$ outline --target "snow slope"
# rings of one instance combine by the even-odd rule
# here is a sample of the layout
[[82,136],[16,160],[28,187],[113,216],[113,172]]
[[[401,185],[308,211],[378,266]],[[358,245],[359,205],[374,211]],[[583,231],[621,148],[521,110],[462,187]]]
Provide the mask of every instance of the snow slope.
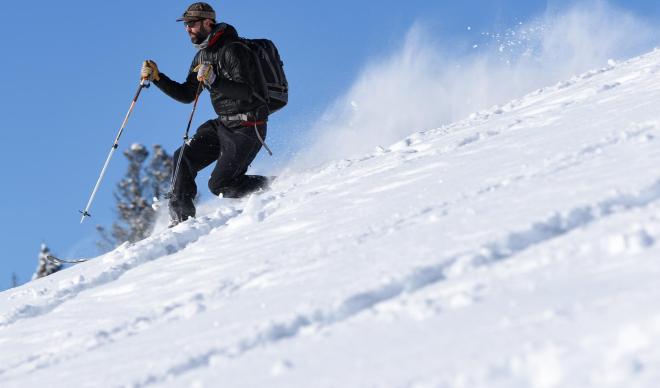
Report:
[[240,202],[218,199],[207,205],[203,216],[55,275],[0,294],[0,387],[96,387],[101,386],[240,387],[656,387],[660,378],[660,149],[660,50],[646,55],[585,74],[443,128],[416,133],[398,143],[365,156],[281,176],[271,191]]

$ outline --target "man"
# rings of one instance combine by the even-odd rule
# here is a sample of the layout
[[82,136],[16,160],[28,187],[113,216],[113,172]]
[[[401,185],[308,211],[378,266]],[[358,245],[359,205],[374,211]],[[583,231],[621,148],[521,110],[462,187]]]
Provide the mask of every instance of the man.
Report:
[[267,186],[268,182],[266,177],[245,175],[247,168],[261,149],[267,130],[268,108],[255,96],[256,76],[255,61],[249,49],[240,44],[231,44],[239,39],[235,28],[225,23],[216,23],[216,13],[208,3],[199,2],[191,5],[177,21],[183,21],[187,33],[198,51],[194,58],[184,84],[173,81],[160,71],[154,61],[148,60],[143,63],[141,74],[142,78],[151,80],[163,92],[179,102],[190,103],[195,100],[200,83],[209,91],[213,107],[218,117],[201,125],[186,146],[178,149],[174,154],[175,163],[183,152],[180,166],[169,202],[170,214],[174,225],[196,215],[193,199],[197,193],[195,178],[199,171],[215,162],[215,166],[207,185],[213,194],[233,198],[242,197]]

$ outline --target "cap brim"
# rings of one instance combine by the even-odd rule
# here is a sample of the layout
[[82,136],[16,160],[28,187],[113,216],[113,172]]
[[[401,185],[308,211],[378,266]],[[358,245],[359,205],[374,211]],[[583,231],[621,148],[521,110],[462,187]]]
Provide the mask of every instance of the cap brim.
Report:
[[176,22],[183,22],[181,21],[188,22],[202,20],[204,20],[204,18],[196,17],[183,17],[176,19]]
[[176,20],[177,22],[182,21],[192,21],[204,19],[215,19],[216,16],[214,11],[210,10],[212,11],[186,11],[183,16],[179,18]]

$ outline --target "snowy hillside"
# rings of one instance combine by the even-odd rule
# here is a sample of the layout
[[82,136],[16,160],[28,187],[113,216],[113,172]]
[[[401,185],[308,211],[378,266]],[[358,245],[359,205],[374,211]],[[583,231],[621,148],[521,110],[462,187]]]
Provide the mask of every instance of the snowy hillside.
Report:
[[101,386],[242,387],[657,387],[660,380],[660,189],[660,50],[641,57],[585,74],[443,128],[416,133],[401,142],[356,159],[338,161],[304,172],[283,174],[271,191],[242,202],[216,199],[201,209],[202,217],[46,278],[0,294],[0,387],[97,387]]

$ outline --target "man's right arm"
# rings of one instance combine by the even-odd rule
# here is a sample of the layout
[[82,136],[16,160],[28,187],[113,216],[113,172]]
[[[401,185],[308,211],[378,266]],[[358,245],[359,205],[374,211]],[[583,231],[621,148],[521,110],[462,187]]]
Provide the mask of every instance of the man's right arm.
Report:
[[183,83],[179,83],[171,79],[162,73],[159,72],[158,67],[155,62],[151,60],[147,60],[143,64],[141,72],[142,79],[149,79],[166,94],[176,100],[183,103],[190,103],[194,101],[199,84],[196,76],[191,67],[185,82]]

